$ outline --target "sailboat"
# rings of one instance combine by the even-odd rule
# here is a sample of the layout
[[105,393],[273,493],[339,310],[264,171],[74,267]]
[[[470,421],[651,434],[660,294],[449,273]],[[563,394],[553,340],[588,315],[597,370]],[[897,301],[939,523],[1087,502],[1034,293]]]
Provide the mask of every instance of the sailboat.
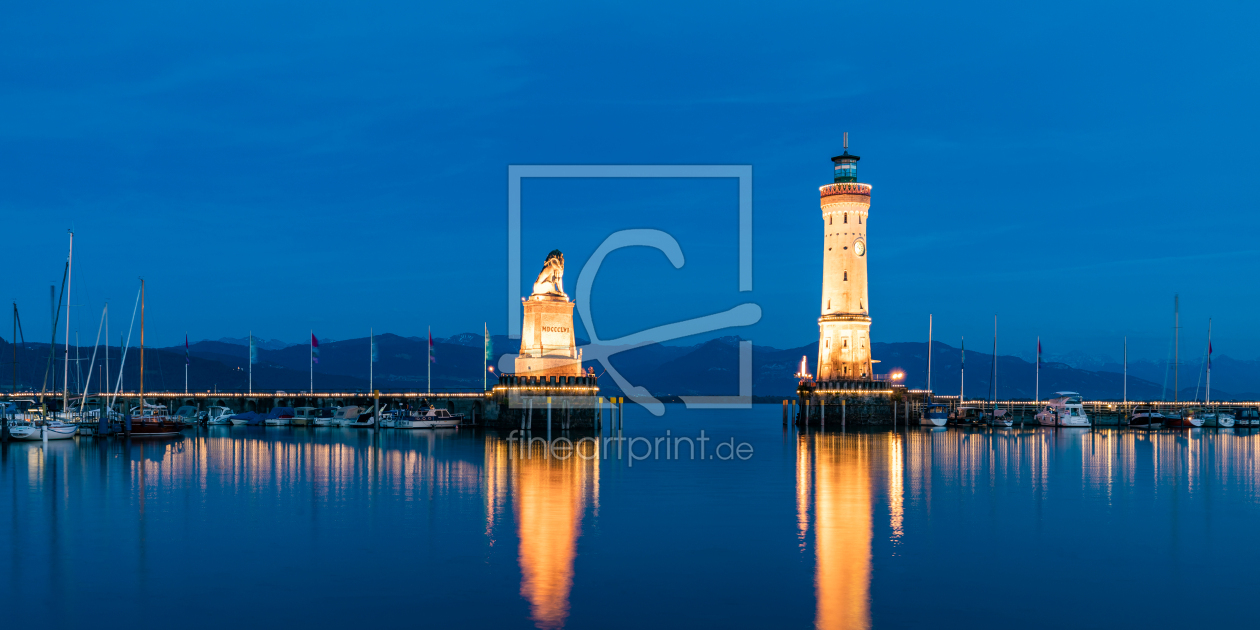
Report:
[[1224,410],[1218,408],[1213,410],[1210,405],[1211,369],[1211,356],[1212,352],[1211,335],[1211,319],[1209,319],[1207,350],[1206,359],[1207,381],[1205,399],[1205,403],[1208,407],[1208,412],[1203,414],[1204,426],[1208,426],[1226,428],[1232,428],[1235,424],[1235,418],[1233,414]]
[[138,414],[132,419],[130,433],[132,437],[156,437],[179,436],[185,426],[183,422],[178,419],[172,418],[166,415],[164,406],[151,406],[144,404],[144,335],[145,289],[144,280],[141,278],[141,294],[140,311],[141,315],[140,340],[140,365],[139,396],[141,403],[138,408]]
[[997,409],[997,356],[996,352],[997,342],[997,317],[995,314],[994,323],[994,336],[991,384],[992,396],[992,412],[986,417],[986,421],[990,426],[1001,427],[1009,427],[1013,426],[1013,417],[1006,409]]

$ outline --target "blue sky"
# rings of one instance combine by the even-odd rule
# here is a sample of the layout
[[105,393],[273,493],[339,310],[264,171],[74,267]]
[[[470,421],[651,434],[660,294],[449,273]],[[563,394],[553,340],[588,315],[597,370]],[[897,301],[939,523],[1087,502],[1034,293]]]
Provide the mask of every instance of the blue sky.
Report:
[[931,312],[938,338],[953,344],[963,334],[987,345],[995,312],[1000,316],[1003,352],[1029,351],[1040,334],[1047,351],[1119,356],[1122,336],[1129,335],[1131,355],[1162,359],[1168,349],[1173,293],[1181,293],[1184,352],[1197,353],[1211,316],[1217,353],[1260,357],[1260,333],[1250,324],[1260,301],[1258,223],[1252,186],[1258,165],[1256,6],[1246,3],[737,3],[578,3],[548,6],[486,3],[250,3],[43,3],[9,7],[0,26],[0,205],[7,237],[4,285],[22,310],[28,340],[48,338],[48,284],[60,279],[68,227],[76,232],[73,324],[89,344],[103,301],[111,300],[113,338],[131,311],[138,276],[148,279],[148,334],[159,343],[254,334],[297,341],[310,330],[337,339],[366,335],[368,328],[408,335],[506,329],[506,195],[509,164],[751,164],[754,172],[754,291],[737,292],[737,189],[733,181],[536,181],[523,188],[525,285],[552,248],[566,251],[570,293],[584,259],[612,232],[636,226],[667,230],[680,242],[688,261],[676,271],[658,251],[620,251],[605,263],[590,299],[603,337],[754,302],[763,308],[759,324],[727,332],[783,348],[816,340],[822,246],[817,193],[848,130],[863,180],[875,186],[869,231],[873,334],[877,341],[923,340]]

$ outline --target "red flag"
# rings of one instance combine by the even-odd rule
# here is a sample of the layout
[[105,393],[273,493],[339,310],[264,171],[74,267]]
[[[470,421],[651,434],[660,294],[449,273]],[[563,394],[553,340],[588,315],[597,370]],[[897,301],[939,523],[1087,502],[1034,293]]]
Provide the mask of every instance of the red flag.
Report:
[[188,337],[186,333],[186,364],[190,364],[189,352],[189,348]]
[[436,363],[436,358],[434,352],[435,349],[433,340],[430,329],[429,334],[429,359],[431,363]]
[[311,347],[312,359],[314,363],[319,363],[319,344],[317,339],[312,332],[311,339]]
[[1212,347],[1211,343],[1209,340],[1208,357],[1208,361],[1207,363],[1209,370],[1211,366],[1211,361]]

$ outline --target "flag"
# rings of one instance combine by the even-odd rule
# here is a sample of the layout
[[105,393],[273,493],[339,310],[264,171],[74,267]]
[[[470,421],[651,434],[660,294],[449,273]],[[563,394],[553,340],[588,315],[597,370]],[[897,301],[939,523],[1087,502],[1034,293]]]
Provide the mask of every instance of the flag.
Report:
[[249,340],[249,358],[250,364],[258,364],[257,350],[254,343],[254,340],[251,333]]
[[1038,365],[1041,361],[1042,347],[1040,342],[1038,338],[1037,347],[1037,359]]
[[319,358],[320,354],[319,349],[319,344],[317,339],[312,332],[311,339],[311,351],[312,361],[317,364],[319,363]]
[[436,364],[436,359],[434,351],[435,350],[432,335],[430,329],[428,342],[429,350],[429,361]]
[[371,363],[379,362],[377,342],[375,340],[373,335],[371,338]]
[[186,364],[190,364],[189,349],[188,337],[186,333],[186,344],[185,342],[186,350]]
[[1208,357],[1207,366],[1209,370],[1211,366],[1211,361],[1212,347],[1211,343],[1209,340]]
[[485,330],[485,360],[488,362],[493,360],[494,352],[492,339],[488,333],[488,325]]

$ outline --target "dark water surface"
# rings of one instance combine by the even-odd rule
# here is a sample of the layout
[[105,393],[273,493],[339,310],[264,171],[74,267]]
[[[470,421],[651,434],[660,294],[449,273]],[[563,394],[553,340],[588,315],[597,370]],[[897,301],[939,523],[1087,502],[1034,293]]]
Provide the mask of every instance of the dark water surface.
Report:
[[[101,628],[165,624],[180,628],[303,627],[631,628],[636,627],[955,627],[986,628],[1253,627],[1260,564],[1257,433],[1226,430],[1159,431],[1047,429],[809,432],[782,429],[778,405],[748,411],[691,411],[672,405],[663,419],[627,406],[627,436],[708,438],[705,459],[664,459],[655,460],[547,458],[538,445],[527,459],[499,434],[476,431],[382,431],[317,428],[213,427],[187,431],[179,441],[97,440],[10,444],[0,449],[0,609],[6,627]],[[752,445],[750,458],[708,459],[720,440]]]

